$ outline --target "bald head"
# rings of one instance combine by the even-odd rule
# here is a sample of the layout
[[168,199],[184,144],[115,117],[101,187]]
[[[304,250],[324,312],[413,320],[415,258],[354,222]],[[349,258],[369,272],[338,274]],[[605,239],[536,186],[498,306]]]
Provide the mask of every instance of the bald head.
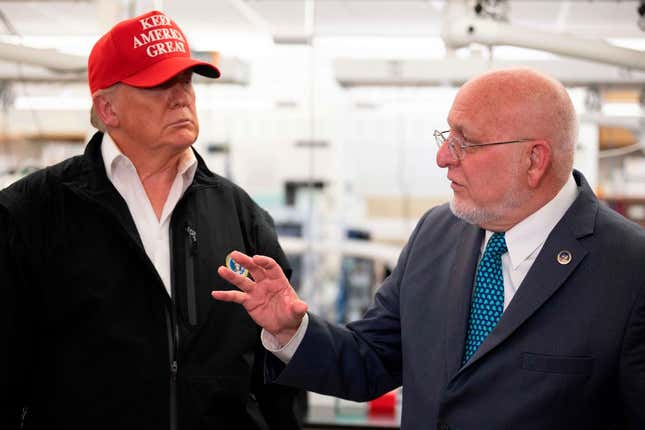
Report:
[[[440,147],[437,156],[437,164],[448,169],[448,175],[453,191],[451,208],[458,217],[492,231],[506,231],[542,207],[557,195],[571,175],[577,130],[575,111],[565,88],[552,78],[530,69],[507,69],[486,73],[470,80],[460,88],[449,113],[450,141]],[[461,148],[461,154],[456,153],[456,147]]]
[[489,112],[491,128],[504,131],[509,136],[499,136],[500,139],[521,138],[538,138],[548,140],[553,151],[552,174],[559,179],[558,182],[564,183],[570,174],[572,168],[575,145],[577,138],[577,122],[575,110],[566,89],[560,82],[542,73],[526,68],[517,68],[492,71],[474,78],[462,86],[457,97],[464,96],[464,103],[471,103],[484,113]]

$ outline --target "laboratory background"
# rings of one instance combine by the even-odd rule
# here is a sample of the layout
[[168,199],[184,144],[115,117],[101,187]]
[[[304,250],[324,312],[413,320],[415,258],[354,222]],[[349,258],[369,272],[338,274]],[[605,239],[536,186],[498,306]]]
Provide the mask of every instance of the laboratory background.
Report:
[[[314,312],[334,322],[346,322],[361,317],[379,284],[387,276],[420,215],[430,207],[449,201],[451,192],[445,171],[437,167],[433,130],[447,130],[446,116],[459,86],[474,75],[500,67],[529,66],[552,75],[567,86],[578,113],[580,125],[574,167],[583,172],[601,200],[625,216],[645,225],[645,2],[622,0],[531,1],[525,0],[109,0],[0,1],[0,189],[35,170],[80,153],[94,131],[89,121],[91,99],[87,83],[87,57],[95,41],[118,21],[157,8],[173,18],[186,34],[194,56],[219,65],[221,79],[194,78],[201,132],[195,145],[211,170],[236,182],[272,215],[282,245],[294,269],[292,284]],[[308,428],[398,428],[400,389],[374,402],[362,404],[309,393]]]

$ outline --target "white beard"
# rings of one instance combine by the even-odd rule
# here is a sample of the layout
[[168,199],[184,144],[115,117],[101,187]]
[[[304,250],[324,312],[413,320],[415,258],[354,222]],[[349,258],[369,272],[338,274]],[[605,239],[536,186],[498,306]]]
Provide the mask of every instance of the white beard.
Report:
[[469,205],[458,201],[453,194],[450,201],[450,209],[455,216],[471,224],[478,225],[482,225],[494,223],[506,217],[508,211],[519,207],[525,202],[530,199],[530,196],[518,190],[516,186],[508,189],[502,202],[488,207],[477,207],[473,205]]

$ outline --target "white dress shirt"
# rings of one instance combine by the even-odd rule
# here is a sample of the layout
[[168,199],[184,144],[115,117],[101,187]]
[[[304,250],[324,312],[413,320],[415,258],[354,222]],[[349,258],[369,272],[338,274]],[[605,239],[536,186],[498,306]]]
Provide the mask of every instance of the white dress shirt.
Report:
[[[553,229],[576,199],[578,192],[575,180],[572,175],[566,183],[554,198],[541,208],[508,230],[505,235],[508,252],[502,255],[502,266],[504,282],[504,310],[506,309],[517,291],[541,250],[547,238]],[[308,318],[306,314],[298,330],[291,340],[286,345],[281,346],[275,337],[263,329],[261,336],[263,346],[283,362],[288,363],[303,339],[308,325]],[[487,230],[480,250],[480,258],[493,232]]]
[[[547,238],[553,229],[576,199],[578,192],[575,180],[572,175],[555,197],[541,208],[508,230],[505,235],[508,252],[502,255],[502,266],[504,281],[504,310],[505,310],[530,269],[541,250]],[[485,247],[493,232],[487,230],[480,251],[480,259]]]
[[177,167],[177,174],[172,185],[162,211],[161,217],[158,219],[135,168],[130,159],[123,154],[109,135],[105,133],[102,141],[101,150],[107,176],[126,203],[133,219],[147,255],[156,269],[169,295],[171,294],[169,227],[171,215],[177,203],[192,182],[197,168],[197,160],[191,149],[185,151]]

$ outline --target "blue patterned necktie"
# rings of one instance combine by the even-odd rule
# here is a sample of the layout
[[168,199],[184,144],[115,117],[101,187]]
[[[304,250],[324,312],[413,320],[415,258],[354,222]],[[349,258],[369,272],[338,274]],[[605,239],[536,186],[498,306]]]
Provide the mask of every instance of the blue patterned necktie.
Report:
[[475,289],[471,305],[466,343],[462,364],[466,363],[472,356],[484,340],[497,324],[503,312],[504,298],[504,286],[501,257],[508,250],[503,233],[494,233],[489,240],[477,269],[475,284]]

